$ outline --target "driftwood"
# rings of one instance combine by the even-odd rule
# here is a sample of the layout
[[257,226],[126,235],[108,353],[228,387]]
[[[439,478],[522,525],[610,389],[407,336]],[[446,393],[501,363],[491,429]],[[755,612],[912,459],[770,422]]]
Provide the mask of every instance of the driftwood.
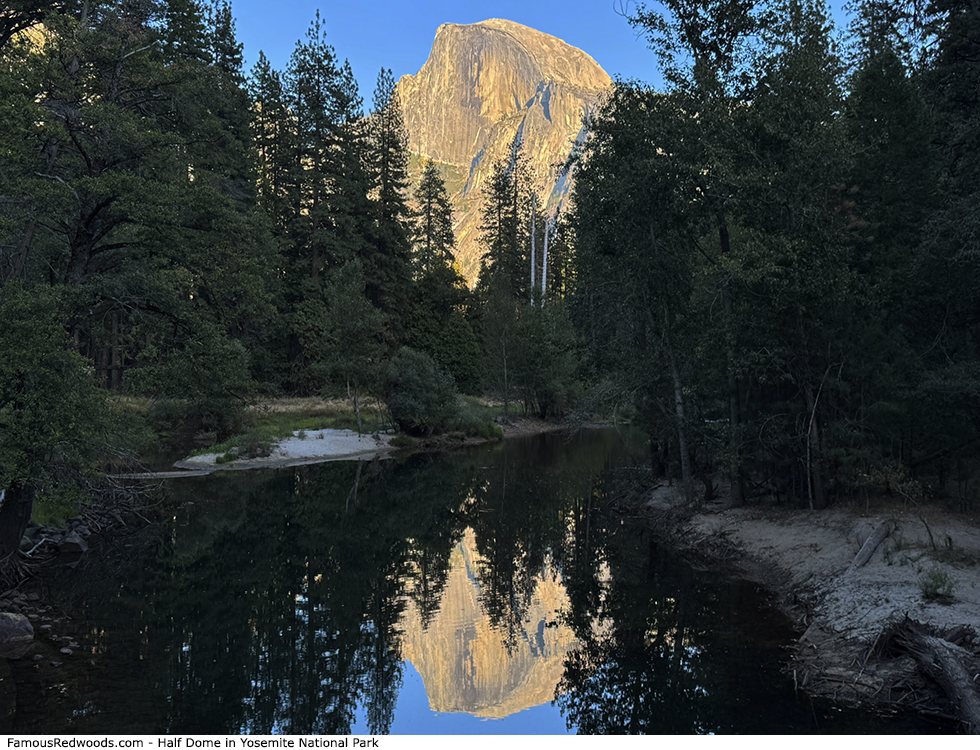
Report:
[[964,724],[968,734],[980,734],[980,692],[964,665],[964,657],[969,658],[970,652],[944,639],[930,634],[924,626],[906,617],[905,621],[899,625],[894,634],[898,644],[913,656],[922,671],[942,688],[954,707],[958,717]]
[[894,522],[887,520],[879,525],[864,543],[852,562],[848,570],[851,571],[864,565],[868,562],[877,548],[892,531],[894,528]]

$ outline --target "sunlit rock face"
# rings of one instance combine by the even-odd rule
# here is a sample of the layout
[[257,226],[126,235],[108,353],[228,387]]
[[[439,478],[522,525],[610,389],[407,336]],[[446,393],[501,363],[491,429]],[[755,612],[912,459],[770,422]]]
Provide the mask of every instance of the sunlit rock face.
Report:
[[478,230],[481,188],[495,162],[508,155],[511,141],[519,130],[536,176],[539,194],[554,207],[569,186],[557,175],[576,140],[582,137],[582,117],[611,85],[611,79],[591,57],[561,40],[510,21],[495,19],[471,25],[443,24],[438,30],[429,58],[418,74],[401,78],[399,88],[412,154],[448,165],[449,185],[456,208],[458,259],[466,277],[473,281],[479,266]]
[[558,612],[567,606],[567,596],[560,579],[547,572],[537,579],[523,622],[510,649],[506,645],[504,632],[493,627],[480,602],[479,557],[473,532],[469,529],[452,556],[450,571],[439,611],[424,630],[415,606],[409,605],[404,618],[403,656],[413,664],[423,679],[432,711],[448,713],[469,713],[480,717],[501,718],[527,708],[549,702],[555,697],[555,689],[562,675],[565,654],[577,644],[569,627],[558,623]]

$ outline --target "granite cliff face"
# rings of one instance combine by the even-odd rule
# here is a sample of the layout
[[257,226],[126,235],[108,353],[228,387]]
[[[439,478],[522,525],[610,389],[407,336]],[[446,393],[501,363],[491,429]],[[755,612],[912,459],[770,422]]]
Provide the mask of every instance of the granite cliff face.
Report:
[[536,175],[539,194],[552,206],[568,188],[557,176],[575,141],[582,137],[582,118],[611,84],[611,79],[590,56],[558,39],[507,20],[494,19],[471,25],[443,24],[437,31],[430,56],[417,75],[402,77],[398,85],[412,155],[437,161],[445,171],[456,210],[457,256],[466,277],[473,282],[478,271],[480,250],[477,246],[481,189],[495,162],[505,156],[516,133],[521,132],[525,150]]

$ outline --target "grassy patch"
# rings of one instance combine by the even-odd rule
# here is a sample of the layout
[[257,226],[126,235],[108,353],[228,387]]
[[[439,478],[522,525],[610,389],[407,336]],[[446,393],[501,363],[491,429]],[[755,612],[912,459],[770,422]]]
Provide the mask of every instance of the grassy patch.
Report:
[[[249,417],[255,428],[276,430],[281,438],[301,430],[309,431],[323,429],[357,429],[357,417],[349,400],[311,398],[283,398],[264,401],[249,409]],[[364,399],[361,408],[362,428],[365,433],[377,432],[389,426],[382,406],[373,399]]]
[[450,426],[451,431],[461,433],[468,437],[479,437],[492,440],[503,438],[503,433],[501,426],[494,421],[504,412],[500,406],[493,405],[478,397],[466,396],[460,396],[459,403],[459,412]]
[[391,438],[390,445],[397,448],[402,448],[413,447],[418,444],[419,441],[415,438],[403,433],[400,433]]

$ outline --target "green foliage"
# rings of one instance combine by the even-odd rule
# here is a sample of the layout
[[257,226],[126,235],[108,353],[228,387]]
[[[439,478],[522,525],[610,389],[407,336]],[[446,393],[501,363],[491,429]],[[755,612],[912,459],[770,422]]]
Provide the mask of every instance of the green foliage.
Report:
[[0,289],[0,352],[4,352],[0,360],[0,488],[43,484],[55,464],[85,467],[108,443],[109,420],[105,394],[96,387],[87,363],[72,349],[62,324],[59,294],[44,287],[28,289],[15,282],[9,282]]
[[404,346],[391,360],[385,391],[387,404],[393,420],[401,430],[411,435],[429,435],[446,430],[458,413],[458,395],[451,375],[439,369],[430,356]]
[[483,205],[481,209],[480,242],[484,249],[480,265],[479,287],[485,290],[492,287],[513,299],[530,300],[530,260],[531,214],[533,210],[533,178],[519,131],[512,142],[509,156],[493,165],[491,174],[483,188]]
[[951,601],[954,587],[954,583],[947,571],[939,567],[935,567],[920,576],[919,581],[919,586],[923,596],[927,600],[947,603]]
[[481,353],[479,342],[467,315],[473,304],[472,295],[455,268],[445,263],[437,263],[422,273],[416,281],[410,303],[410,311],[404,332],[406,345],[430,355],[440,367],[452,375],[461,391],[467,393],[478,393],[481,383],[480,363]]
[[419,183],[414,194],[415,206],[412,212],[412,233],[415,250],[414,262],[417,276],[421,276],[440,266],[451,266],[454,261],[455,238],[453,228],[453,212],[442,176],[432,161],[425,161]]
[[182,340],[164,341],[147,348],[141,355],[145,363],[131,374],[128,385],[134,392],[153,395],[157,400],[151,411],[151,418],[162,427],[168,423],[171,430],[180,427],[197,431],[215,431],[221,439],[241,430],[245,420],[245,410],[255,397],[254,384],[250,376],[248,355],[241,343],[227,338],[217,329],[198,321],[191,329],[193,334]]
[[31,521],[38,524],[48,526],[64,527],[67,519],[77,516],[83,503],[89,499],[77,484],[69,483],[61,483],[48,486],[41,490],[35,497],[31,517]]
[[376,386],[381,376],[384,347],[383,314],[367,300],[365,293],[365,280],[359,263],[353,260],[336,271],[326,285],[321,298],[309,297],[297,306],[295,325],[310,360],[310,371],[317,380],[318,385],[329,393],[352,384],[355,388]]
[[533,414],[542,418],[561,418],[576,404],[582,389],[579,373],[582,354],[577,335],[565,306],[557,301],[541,307],[533,305],[519,311],[517,326],[517,338],[519,345],[515,353],[514,370],[514,384],[526,414]]

